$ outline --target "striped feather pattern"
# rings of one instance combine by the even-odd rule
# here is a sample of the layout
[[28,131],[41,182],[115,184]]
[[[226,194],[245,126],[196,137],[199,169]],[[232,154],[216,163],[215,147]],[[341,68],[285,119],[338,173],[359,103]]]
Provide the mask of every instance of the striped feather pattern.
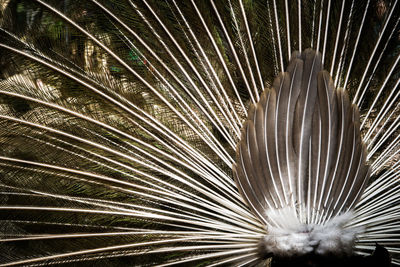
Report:
[[266,88],[257,104],[251,107],[247,120],[243,126],[241,140],[237,147],[237,157],[234,165],[236,182],[248,204],[257,215],[270,226],[279,227],[279,222],[273,222],[268,216],[268,210],[292,208],[300,222],[304,224],[324,224],[332,218],[354,208],[369,178],[369,168],[366,162],[366,147],[362,141],[359,128],[360,122],[358,108],[350,102],[347,92],[335,88],[329,73],[322,70],[321,54],[309,49],[301,53],[295,52],[292,56],[286,72],[282,73],[275,80],[272,88]]

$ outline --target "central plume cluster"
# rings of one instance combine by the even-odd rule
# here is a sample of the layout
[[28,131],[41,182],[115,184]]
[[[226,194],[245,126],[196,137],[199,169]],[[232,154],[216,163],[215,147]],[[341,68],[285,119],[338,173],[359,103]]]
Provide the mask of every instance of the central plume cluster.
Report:
[[351,210],[357,202],[369,177],[369,168],[366,164],[366,150],[361,140],[359,126],[359,115],[357,107],[351,104],[345,91],[335,89],[330,75],[323,68],[320,55],[309,48],[302,53],[294,52],[286,73],[282,73],[274,82],[273,88],[265,90],[258,103],[251,108],[246,122],[243,127],[241,140],[237,147],[237,158],[233,168],[237,184],[243,197],[253,211],[266,226],[268,233],[263,239],[261,246],[265,248],[265,252],[280,255],[301,255],[309,253],[336,255],[351,254],[356,235],[360,232],[360,228],[347,228],[346,224],[353,218]]

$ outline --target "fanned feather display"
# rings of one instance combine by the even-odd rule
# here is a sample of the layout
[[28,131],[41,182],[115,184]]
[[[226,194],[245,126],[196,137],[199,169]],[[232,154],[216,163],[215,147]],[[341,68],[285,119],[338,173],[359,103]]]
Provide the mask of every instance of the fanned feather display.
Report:
[[400,47],[400,3],[396,0],[340,1],[204,0],[1,0],[0,5],[0,266],[66,265],[71,266],[290,266],[387,266],[400,263],[400,102],[399,75]]

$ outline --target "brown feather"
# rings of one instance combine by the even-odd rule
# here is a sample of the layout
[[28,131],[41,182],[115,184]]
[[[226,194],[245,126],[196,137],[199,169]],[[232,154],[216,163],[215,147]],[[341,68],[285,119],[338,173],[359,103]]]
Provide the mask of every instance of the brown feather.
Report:
[[347,210],[355,205],[368,179],[368,167],[365,163],[366,153],[361,140],[360,132],[359,113],[351,104],[346,91],[335,89],[329,73],[323,70],[319,53],[309,49],[302,53],[294,52],[286,73],[281,73],[275,80],[271,89],[266,89],[258,103],[250,108],[248,118],[243,127],[241,140],[239,144],[236,163],[237,181],[239,187],[250,207],[263,221],[273,223],[268,217],[268,210],[292,207],[300,221],[304,223],[320,223]]

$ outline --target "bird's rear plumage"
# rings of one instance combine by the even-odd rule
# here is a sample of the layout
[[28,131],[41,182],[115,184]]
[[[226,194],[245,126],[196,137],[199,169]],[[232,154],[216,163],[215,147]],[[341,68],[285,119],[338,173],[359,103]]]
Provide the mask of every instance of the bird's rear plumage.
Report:
[[347,92],[335,89],[329,73],[322,70],[321,56],[310,49],[301,54],[295,53],[292,57],[287,70],[276,79],[271,89],[265,89],[258,103],[250,108],[248,118],[244,125],[241,140],[238,145],[236,163],[233,168],[239,190],[251,209],[269,229],[262,245],[267,252],[286,255],[295,254],[305,254],[315,251],[320,254],[351,254],[356,235],[363,230],[346,226],[352,219],[352,210],[369,178],[369,169],[366,163],[366,149],[360,137],[358,108],[350,103]]
[[369,255],[378,242],[389,251],[394,263],[398,265],[400,216],[399,149],[399,33],[400,4],[396,1],[241,1],[156,1],[148,0],[102,1],[5,0],[1,3],[0,38],[0,265],[76,264],[135,265],[221,265],[248,266],[266,263],[271,255],[285,264],[293,257],[309,260],[310,256],[321,259],[353,262],[352,255]]

